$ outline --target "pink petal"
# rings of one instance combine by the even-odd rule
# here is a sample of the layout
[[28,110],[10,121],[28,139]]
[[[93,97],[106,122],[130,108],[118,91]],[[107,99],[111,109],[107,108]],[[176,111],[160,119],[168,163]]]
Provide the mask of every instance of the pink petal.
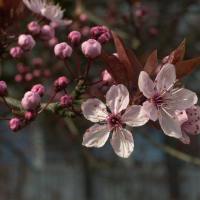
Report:
[[122,117],[123,121],[123,123],[127,124],[127,125],[135,127],[144,125],[149,119],[143,111],[142,106],[137,105],[133,105],[133,106],[127,108],[126,111]]
[[115,85],[111,86],[109,90],[106,95],[106,99],[107,105],[111,110],[112,113],[116,114],[123,110],[127,108],[129,101],[129,93],[127,89],[124,85],[120,84],[119,85]]
[[160,90],[164,91],[162,90],[167,90],[170,86],[171,85],[175,82],[176,78],[176,74],[174,65],[168,63],[166,64],[165,64],[158,74],[155,80],[157,89],[158,91]]
[[171,110],[166,110],[163,108],[159,110],[160,114],[159,115],[159,122],[165,134],[171,137],[179,138],[183,135],[182,134],[180,123],[177,116],[176,117],[175,111]]
[[194,120],[199,120],[200,118],[200,107],[198,106],[191,106],[190,108],[186,109],[186,112],[188,116],[188,119],[189,121]]
[[148,74],[146,72],[142,71],[141,70],[139,77],[138,83],[140,91],[144,94],[145,97],[150,98],[154,95],[154,88],[155,86],[153,82],[150,78]]
[[182,130],[182,137],[181,138],[177,138],[185,144],[190,144],[190,139],[187,134],[186,134],[184,130]]
[[180,124],[182,124],[188,120],[188,116],[185,111],[186,110],[181,111],[177,111],[179,110],[175,111],[176,116],[177,114],[178,119],[180,122]]
[[184,110],[197,103],[198,99],[196,94],[193,92],[189,90],[183,88],[179,89],[178,89],[173,92],[172,90],[171,93],[174,96],[170,96],[170,97],[172,101],[169,101],[168,105],[173,107],[174,109],[179,110]]
[[144,113],[148,116],[148,118],[154,121],[156,121],[158,118],[158,111],[154,103],[150,103],[149,101],[145,101],[143,104],[143,109]]
[[87,130],[83,136],[83,141],[82,145],[86,146],[87,147],[96,147],[98,148],[103,146],[107,140],[109,136],[109,134],[110,132],[108,127],[106,123],[106,125],[100,125],[96,124],[94,125],[88,129]]
[[198,120],[199,121],[194,121],[194,119],[192,123],[192,121],[188,121],[186,122],[182,125],[182,129],[183,129],[189,133],[193,135],[196,135],[200,133],[200,121]]
[[93,122],[98,122],[104,120],[106,120],[106,118],[108,115],[108,113],[107,113],[105,104],[100,101],[101,100],[95,99],[88,99],[87,101],[82,104],[81,108],[83,112],[83,115],[89,120]]
[[117,155],[124,158],[128,158],[134,149],[134,141],[131,132],[125,129],[117,129],[115,134],[114,132],[111,140],[111,144],[114,150]]

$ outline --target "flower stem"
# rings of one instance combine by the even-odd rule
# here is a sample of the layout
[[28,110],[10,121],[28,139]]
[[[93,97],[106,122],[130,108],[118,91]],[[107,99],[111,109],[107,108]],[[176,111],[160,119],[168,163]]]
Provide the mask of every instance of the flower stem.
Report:
[[85,74],[85,77],[83,83],[84,84],[87,79],[89,71],[93,62],[93,60],[90,60],[88,66],[87,70]]
[[98,83],[102,82],[103,79],[99,79],[101,80],[91,83],[87,84],[88,85],[94,85]]
[[12,120],[10,118],[6,118],[0,117],[0,119],[5,120]]
[[6,97],[2,97],[5,103],[11,111],[13,110],[9,104],[7,102],[5,98]]
[[76,80],[77,78],[73,72],[72,72],[67,63],[65,59],[64,62],[69,71]]
[[134,103],[139,99],[144,96],[143,95],[143,94],[137,97],[137,98],[132,101],[132,103]]
[[53,96],[50,100],[46,105],[45,107],[41,109],[38,113],[38,115],[45,110],[45,109],[51,102],[54,98],[56,96],[57,92],[55,92]]
[[77,65],[78,72],[80,77],[81,77],[81,72],[79,62],[77,50],[76,46],[75,48],[75,52]]

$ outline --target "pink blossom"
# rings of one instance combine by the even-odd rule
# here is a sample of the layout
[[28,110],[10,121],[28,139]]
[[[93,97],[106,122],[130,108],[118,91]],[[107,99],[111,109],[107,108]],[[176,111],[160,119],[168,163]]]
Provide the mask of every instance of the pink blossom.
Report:
[[172,137],[180,138],[182,135],[180,124],[178,119],[175,113],[176,110],[184,110],[193,105],[196,104],[198,99],[195,93],[183,88],[173,88],[176,81],[176,74],[174,65],[170,64],[165,64],[158,74],[154,82],[150,79],[148,74],[143,71],[140,73],[139,80],[139,87],[143,95],[148,99],[143,104],[143,110],[151,120],[155,121],[159,118],[160,124],[165,134]]
[[187,132],[193,135],[199,134],[200,132],[200,120],[199,122],[200,116],[200,107],[198,106],[190,106],[192,107],[188,108],[184,111],[176,111],[176,114],[181,124],[182,136],[182,137],[178,139],[180,140],[185,144],[190,144],[190,139],[186,133]]
[[127,108],[129,101],[129,95],[128,91],[124,85],[121,84],[116,86],[115,85],[110,88],[106,95],[106,103],[112,112],[110,113],[107,112],[106,105],[97,99],[89,99],[83,103],[81,107],[84,115],[87,119],[93,122],[100,122],[94,125],[87,130],[83,137],[83,145],[87,147],[102,147],[108,139],[110,132],[113,132],[112,138],[110,141],[113,148],[116,154],[121,157],[125,158],[129,157],[134,148],[134,141],[131,132],[123,128],[127,125],[134,127],[137,126],[141,126],[145,124],[148,120],[142,109],[142,106],[134,105]]

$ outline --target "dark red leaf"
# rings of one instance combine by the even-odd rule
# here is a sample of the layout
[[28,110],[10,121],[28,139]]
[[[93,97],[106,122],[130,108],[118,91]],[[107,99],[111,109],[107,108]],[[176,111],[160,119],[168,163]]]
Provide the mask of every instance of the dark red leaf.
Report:
[[179,62],[175,65],[176,71],[176,75],[177,79],[179,79],[190,73],[200,62],[200,57],[197,57],[197,58],[189,60],[183,61],[184,62]]
[[126,86],[130,94],[131,94],[129,80],[127,72],[125,67],[123,63],[115,56],[107,52],[102,51],[101,56],[101,58],[103,61],[107,70],[113,78],[118,84],[122,84]]
[[158,120],[154,122],[155,121],[149,120],[147,123],[151,125],[157,129],[157,130],[161,130],[161,127]]
[[179,47],[170,54],[167,62],[172,64],[174,65],[182,60],[184,56],[185,52],[185,45],[186,39],[184,39],[182,43],[181,43]]
[[144,71],[149,74],[150,77],[153,75],[158,65],[157,56],[157,50],[155,50],[149,57],[147,60],[147,61],[144,67]]

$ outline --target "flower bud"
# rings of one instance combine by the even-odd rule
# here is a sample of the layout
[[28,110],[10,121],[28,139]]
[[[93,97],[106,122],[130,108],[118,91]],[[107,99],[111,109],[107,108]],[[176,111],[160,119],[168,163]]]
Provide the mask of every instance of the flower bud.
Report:
[[36,119],[37,115],[37,113],[29,111],[25,114],[25,120],[28,121],[34,121]]
[[82,41],[82,37],[80,32],[76,31],[72,31],[68,36],[68,39],[72,45],[76,48],[79,46]]
[[10,54],[13,58],[17,58],[21,57],[24,53],[22,48],[18,46],[16,47],[12,47],[10,50]]
[[158,30],[157,29],[152,27],[151,29],[150,27],[149,33],[153,36],[157,36],[158,34]]
[[23,76],[20,74],[16,74],[14,79],[15,79],[16,82],[21,82],[23,80]]
[[113,55],[119,59],[119,57],[118,53],[113,53]]
[[102,73],[102,80],[103,78],[102,84],[106,86],[111,86],[116,84],[115,80],[114,80],[110,74],[109,74],[107,70],[104,70]]
[[83,53],[86,57],[87,58],[91,60],[100,57],[102,48],[100,43],[97,41],[93,39],[90,39],[88,40],[83,43],[82,44],[81,48]]
[[24,97],[21,102],[22,107],[26,110],[29,111],[33,111],[39,108],[40,106],[41,99],[39,94],[31,91],[29,91],[25,93]]
[[105,33],[101,35],[98,39],[98,40],[100,44],[104,44],[108,42],[110,40],[110,36],[109,32],[105,32]]
[[35,58],[32,60],[32,64],[33,64],[35,68],[40,68],[41,67],[43,63],[42,59],[38,57],[39,58]]
[[46,90],[44,86],[40,84],[36,84],[38,85],[34,85],[31,90],[31,91],[39,94],[41,98],[43,96]]
[[66,59],[67,59],[71,56],[73,51],[72,49],[67,43],[63,42],[64,43],[57,44],[54,48],[54,52],[56,57],[63,60]]
[[6,95],[7,91],[7,85],[4,81],[0,81],[0,97],[4,97]]
[[25,80],[27,81],[31,81],[33,78],[33,74],[29,72],[30,73],[26,73],[25,76]]
[[164,57],[162,61],[162,65],[165,65],[167,62],[169,58],[169,56],[165,56],[167,57]]
[[60,104],[61,104],[63,108],[67,108],[71,106],[73,101],[73,97],[72,99],[71,95],[67,94],[63,96],[60,98]]
[[9,123],[9,126],[12,131],[16,132],[20,130],[21,130],[23,123],[22,125],[22,120],[21,120],[17,118],[12,118]]
[[41,40],[49,40],[54,37],[55,33],[54,29],[50,26],[48,25],[43,25],[41,28],[40,32],[39,37]]
[[59,78],[54,82],[54,88],[55,92],[59,92],[65,89],[66,87],[67,89],[68,84],[69,86],[70,80],[63,76]]
[[82,13],[79,18],[81,22],[85,23],[86,22],[88,21],[88,17],[86,13]]
[[35,41],[31,35],[27,35],[23,34],[19,36],[18,41],[18,45],[23,49],[28,51],[32,49],[35,45],[36,44]]
[[99,37],[103,34],[107,32],[109,33],[109,29],[105,26],[99,27],[101,26],[96,26],[98,27],[94,27],[90,29],[90,35],[93,39],[98,40]]
[[48,41],[48,46],[52,46],[52,47],[56,45],[57,43],[58,45],[58,38],[56,37],[54,37]]
[[33,76],[37,78],[41,76],[41,70],[39,69],[35,69],[33,72]]
[[40,25],[35,21],[30,22],[27,26],[28,32],[32,35],[36,35],[40,33]]
[[81,28],[81,34],[84,36],[89,36],[90,31],[90,27],[86,26],[85,26]]
[[43,76],[46,77],[50,77],[52,73],[51,72],[49,69],[45,69],[43,72]]

